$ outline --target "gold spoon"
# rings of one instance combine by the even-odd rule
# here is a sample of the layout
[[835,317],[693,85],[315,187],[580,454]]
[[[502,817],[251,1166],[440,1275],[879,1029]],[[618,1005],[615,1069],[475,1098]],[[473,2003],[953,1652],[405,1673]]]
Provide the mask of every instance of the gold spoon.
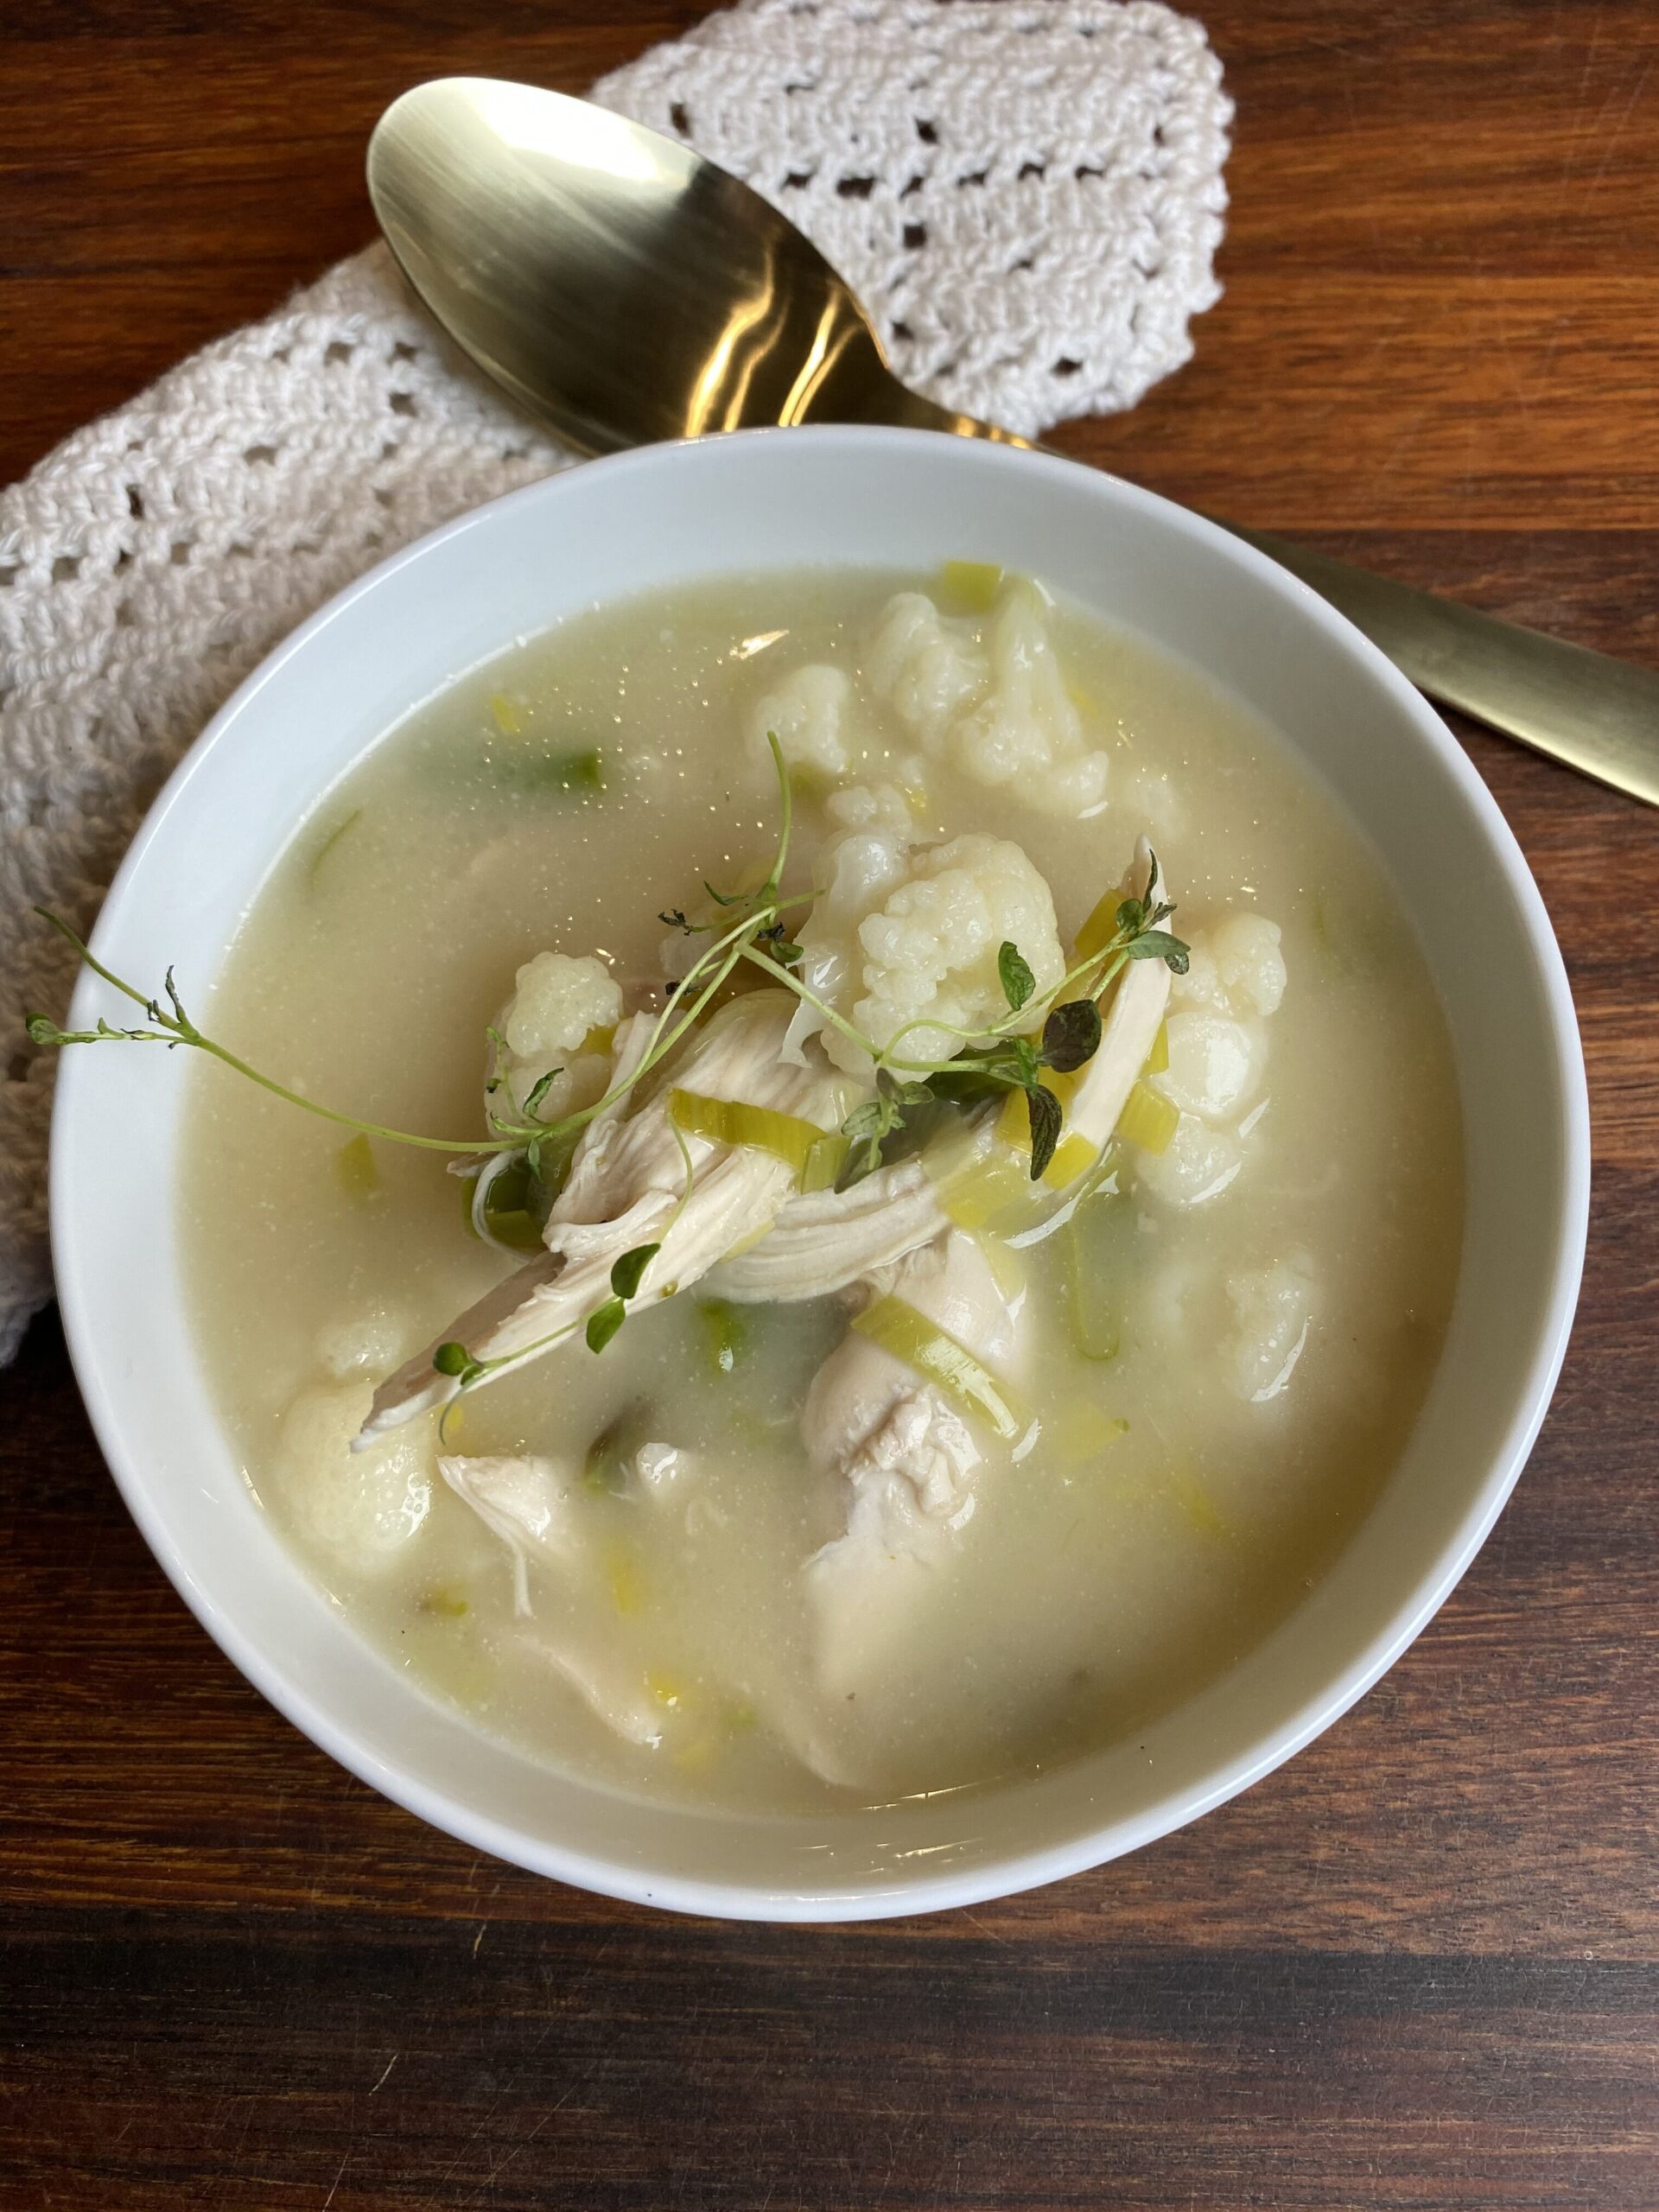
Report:
[[[382,229],[416,292],[460,346],[527,411],[588,453],[744,427],[832,421],[920,426],[1019,446],[1030,442],[915,395],[896,378],[856,297],[809,240],[757,194],[685,146],[590,104],[539,88],[487,79],[447,78],[414,87],[386,109],[369,143],[368,188]],[[1430,696],[1647,804],[1659,804],[1659,676],[1237,524],[1226,524],[1334,604]]]

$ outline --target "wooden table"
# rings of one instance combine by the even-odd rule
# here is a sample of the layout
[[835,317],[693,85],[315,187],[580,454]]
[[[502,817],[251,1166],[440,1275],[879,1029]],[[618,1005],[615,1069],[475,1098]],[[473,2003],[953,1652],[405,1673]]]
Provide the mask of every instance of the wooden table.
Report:
[[[126,1520],[88,1434],[54,1325],[42,1321],[5,1382],[3,1591],[0,2206],[365,2211],[372,2207],[1652,2207],[1659,2203],[1659,1930],[1652,1830],[1659,1808],[1652,1351],[1659,1313],[1659,818],[1503,744],[1470,735],[1471,750],[1522,838],[1553,907],[1580,996],[1596,1110],[1596,1217],[1585,1301],[1555,1408],[1516,1500],[1460,1592],[1385,1682],[1318,1745],[1236,1803],[1122,1865],[973,1913],[821,1933],[677,1922],[548,1885],[429,1832],[335,1768],[260,1701],[188,1618]],[[1587,643],[1659,664],[1659,8],[1644,0],[1217,0],[1205,11],[1239,108],[1224,303],[1199,326],[1198,360],[1128,416],[1066,432],[1065,443],[1161,491],[1265,524]],[[476,68],[576,88],[700,12],[676,1],[37,0],[11,12],[0,78],[4,151],[2,477],[368,235],[360,149],[384,101],[421,75]]]

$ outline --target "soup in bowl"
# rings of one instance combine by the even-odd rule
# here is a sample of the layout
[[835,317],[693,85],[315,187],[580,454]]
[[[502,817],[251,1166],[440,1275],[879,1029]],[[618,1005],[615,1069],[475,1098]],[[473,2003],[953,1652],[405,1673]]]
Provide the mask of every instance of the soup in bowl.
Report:
[[[1492,804],[1436,719],[1364,643],[1295,582],[1193,517],[1063,462],[917,434],[823,429],[665,448],[591,465],[486,509],[382,568],[300,632],[228,706],[163,794],[99,921],[99,961],[159,1001],[153,1040],[72,1051],[54,1131],[54,1234],[71,1344],[111,1461],[162,1562],[244,1669],[324,1746],[440,1825],[525,1864],[611,1891],[698,1910],[829,1918],[972,1900],[1112,1856],[1242,1788],[1358,1695],[1452,1586],[1517,1473],[1559,1365],[1581,1255],[1586,1143],[1571,1002],[1535,891]],[[124,1023],[108,982],[86,979],[69,1027]]]

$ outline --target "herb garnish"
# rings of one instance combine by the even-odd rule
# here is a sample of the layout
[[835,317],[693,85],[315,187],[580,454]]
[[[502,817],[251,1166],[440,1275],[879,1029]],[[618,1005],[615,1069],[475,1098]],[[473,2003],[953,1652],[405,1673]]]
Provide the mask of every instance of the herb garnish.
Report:
[[622,1327],[628,1302],[637,1294],[645,1270],[660,1249],[660,1242],[632,1249],[614,1262],[610,1276],[612,1296],[590,1314],[585,1325],[585,1338],[590,1351],[600,1353]]
[[[168,969],[162,1005],[104,966],[68,925],[43,907],[34,910],[74,946],[85,965],[142,1010],[150,1027],[117,1027],[100,1017],[94,1029],[68,1033],[42,1013],[26,1017],[29,1039],[42,1048],[111,1041],[152,1042],[202,1051],[286,1103],[365,1136],[480,1160],[474,1223],[486,1235],[489,1214],[524,1211],[487,1205],[493,1187],[518,1171],[544,1192],[556,1188],[583,1128],[620,1102],[682,1041],[743,961],[787,988],[870,1058],[874,1095],[849,1113],[841,1128],[851,1147],[841,1179],[842,1186],[874,1170],[917,1117],[944,1104],[968,1106],[1016,1088],[1025,1092],[1031,1137],[1031,1178],[1041,1179],[1062,1134],[1063,1108],[1042,1072],[1074,1073],[1097,1051],[1103,1030],[1098,1001],[1128,960],[1160,957],[1178,974],[1187,969],[1187,947],[1160,926],[1174,909],[1157,899],[1158,862],[1152,855],[1145,895],[1120,902],[1113,933],[1039,996],[1031,966],[1010,940],[1000,945],[996,968],[1009,1013],[1001,1021],[972,1031],[919,1018],[877,1046],[794,974],[803,955],[783,918],[785,910],[811,904],[811,894],[781,898],[792,825],[793,791],[776,735],[767,734],[780,794],[780,826],[771,870],[757,891],[723,893],[705,886],[719,912],[711,922],[692,923],[679,907],[661,913],[664,925],[710,939],[675,987],[630,1072],[590,1104],[550,1121],[539,1115],[560,1069],[541,1074],[515,1115],[487,1107],[490,1138],[452,1140],[395,1130],[317,1103],[270,1077],[200,1031],[188,1014]],[[590,1350],[601,1352],[622,1326],[648,1267],[685,1209],[696,1181],[689,1147],[675,1127],[686,1173],[683,1191],[659,1240],[622,1254],[611,1270],[611,1295],[588,1315],[526,1348],[485,1360],[454,1339],[439,1345],[432,1364],[462,1391],[582,1329]],[[958,1052],[947,1063],[903,1058],[899,1048],[917,1030],[940,1030],[959,1040]],[[491,1026],[487,1098],[502,1090],[503,1037]],[[1039,1039],[1029,1033],[1035,1015],[1044,1015]]]
[[[841,1128],[855,1147],[841,1179],[843,1188],[880,1166],[915,1109],[942,1102],[968,1107],[1014,1089],[1025,1091],[1031,1139],[1031,1177],[1038,1181],[1050,1163],[1062,1132],[1064,1109],[1042,1078],[1044,1070],[1072,1074],[1098,1050],[1103,1027],[1098,1002],[1130,959],[1160,958],[1178,975],[1187,971],[1188,947],[1160,926],[1175,909],[1158,898],[1159,863],[1151,853],[1145,894],[1119,902],[1111,936],[1069,969],[1050,991],[1036,996],[1033,972],[1014,944],[1005,940],[998,952],[998,975],[1010,1012],[1001,1021],[972,1032],[923,1017],[906,1025],[883,1046],[877,1046],[754,942],[740,956],[766,969],[871,1057],[876,1095],[854,1109]],[[960,1040],[957,1053],[944,1064],[901,1057],[902,1041],[917,1030],[938,1030]],[[1039,1042],[1028,1033],[1033,1015],[1045,1014]]]
[[1010,1009],[1017,1013],[1031,997],[1035,988],[1035,977],[1031,969],[1012,941],[1004,941],[1000,947],[997,963],[999,977]]
[[[781,792],[781,823],[774,857],[766,880],[756,893],[726,894],[721,904],[741,913],[705,927],[717,933],[677,988],[655,1025],[645,1050],[627,1077],[591,1103],[549,1122],[536,1115],[556,1069],[537,1081],[520,1115],[488,1114],[493,1136],[481,1140],[429,1136],[391,1128],[318,1103],[276,1081],[200,1031],[185,1013],[170,967],[163,982],[168,1007],[103,965],[68,924],[42,906],[33,911],[74,947],[84,964],[142,1010],[152,1027],[117,1027],[101,1018],[94,1029],[69,1033],[44,1014],[29,1014],[25,1024],[30,1040],[42,1048],[114,1041],[156,1043],[194,1048],[218,1060],[284,1102],[339,1126],[391,1142],[457,1155],[486,1155],[525,1151],[536,1173],[542,1150],[555,1140],[575,1140],[588,1122],[619,1102],[686,1036],[760,932],[773,929],[784,907],[809,903],[810,899],[781,900],[779,893],[791,833],[792,803],[781,750],[775,737],[768,737]],[[493,1052],[486,1090],[493,1096],[499,1088],[502,1039],[493,1027],[486,1033]],[[766,964],[778,973],[785,972],[788,951],[775,940]]]

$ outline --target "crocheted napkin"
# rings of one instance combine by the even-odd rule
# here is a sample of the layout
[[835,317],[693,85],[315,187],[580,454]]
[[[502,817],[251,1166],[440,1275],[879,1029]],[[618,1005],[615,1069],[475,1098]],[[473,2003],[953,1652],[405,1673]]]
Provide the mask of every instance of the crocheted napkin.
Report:
[[[116,865],[161,783],[219,703],[289,629],[372,563],[454,515],[573,461],[473,374],[407,295],[382,246],[340,264],[272,316],[207,347],[126,407],[74,435],[0,499],[0,1008],[8,1078],[0,1084],[0,1362],[51,1292],[44,1210],[47,1126],[54,1056],[28,1046],[24,1010],[63,1014],[73,981],[73,955],[29,912],[40,902],[88,930]],[[695,145],[786,212],[847,276],[878,322],[899,377],[947,405],[1031,434],[1063,416],[1126,407],[1189,357],[1188,317],[1214,302],[1230,106],[1200,27],[1147,0],[748,0],[601,81],[594,99]]]

